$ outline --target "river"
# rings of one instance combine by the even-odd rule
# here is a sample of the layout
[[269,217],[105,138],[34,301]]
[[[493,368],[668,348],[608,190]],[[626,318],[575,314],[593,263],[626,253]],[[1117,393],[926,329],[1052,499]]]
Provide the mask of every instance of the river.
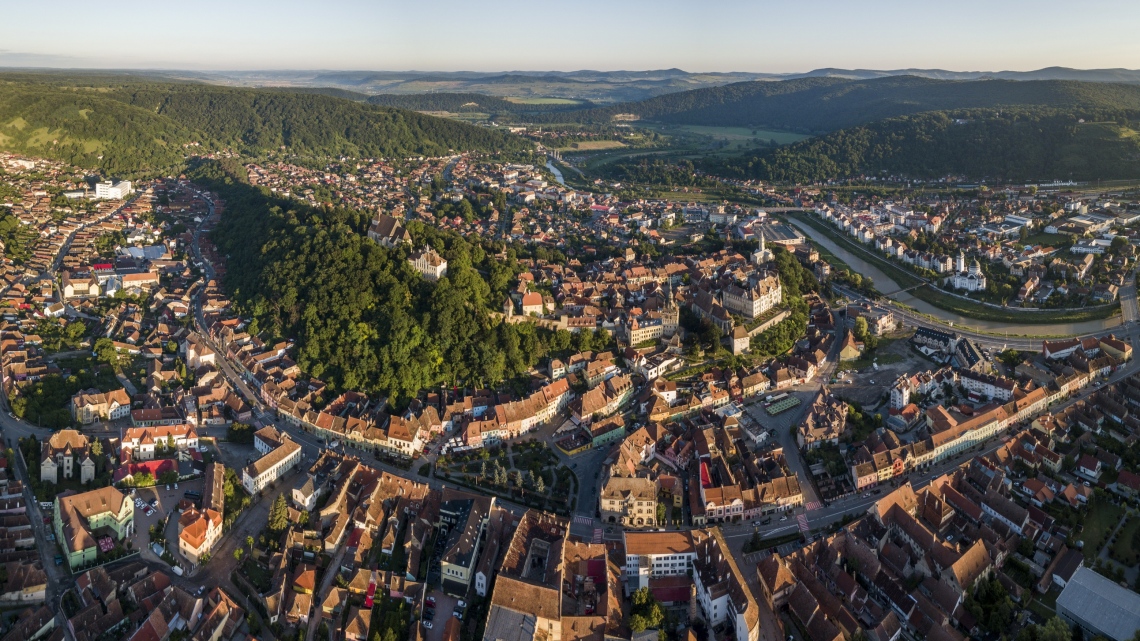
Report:
[[546,164],[546,167],[554,174],[556,182],[565,187],[567,186],[564,180],[562,172],[554,165],[548,156]]
[[[964,328],[987,332],[1007,332],[1014,335],[1036,335],[1047,336],[1070,335],[1084,335],[1102,332],[1119,326],[1122,318],[1118,315],[1107,319],[1068,323],[1038,324],[1007,323],[969,318],[934,306],[913,296],[910,292],[899,292],[889,297],[920,312]],[[814,242],[827,249],[865,277],[870,277],[879,291],[896,292],[902,288],[881,270],[872,264],[837,244],[810,226],[789,217],[790,222],[798,228]]]

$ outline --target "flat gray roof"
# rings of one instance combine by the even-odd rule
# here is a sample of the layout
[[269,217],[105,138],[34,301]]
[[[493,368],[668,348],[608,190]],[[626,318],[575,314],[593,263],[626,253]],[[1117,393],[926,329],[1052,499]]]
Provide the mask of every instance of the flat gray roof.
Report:
[[1116,641],[1130,641],[1140,627],[1140,595],[1125,588],[1086,567],[1081,567],[1073,575],[1056,601],[1056,607],[1059,614],[1064,610],[1073,618],[1080,619],[1087,627],[1095,629]]
[[499,605],[492,605],[489,614],[482,641],[530,641],[534,639],[536,628],[536,619],[531,615],[521,613]]

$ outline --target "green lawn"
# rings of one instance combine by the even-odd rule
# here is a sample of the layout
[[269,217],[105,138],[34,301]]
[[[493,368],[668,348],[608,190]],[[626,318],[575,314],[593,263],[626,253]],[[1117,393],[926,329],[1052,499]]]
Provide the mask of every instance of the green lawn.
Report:
[[1140,550],[1136,545],[1137,540],[1140,540],[1140,517],[1132,517],[1119,531],[1115,542],[1110,550],[1110,556],[1115,560],[1130,567],[1140,562]]
[[873,352],[865,353],[855,360],[843,361],[839,364],[839,369],[853,369],[860,370],[864,368],[871,367],[874,362],[883,365],[900,362],[905,359],[903,355],[892,353],[885,353],[888,348],[900,339],[894,338],[880,338],[878,346]]
[[1119,522],[1124,512],[1123,508],[1101,500],[1090,507],[1086,516],[1083,521],[1084,529],[1078,539],[1084,542],[1083,552],[1086,559],[1086,564],[1091,565],[1095,561],[1098,549],[1108,536],[1111,531]]
[[1022,243],[1028,245],[1038,245],[1056,247],[1063,245],[1069,245],[1071,242],[1071,237],[1063,234],[1055,234],[1041,233],[1028,236]]

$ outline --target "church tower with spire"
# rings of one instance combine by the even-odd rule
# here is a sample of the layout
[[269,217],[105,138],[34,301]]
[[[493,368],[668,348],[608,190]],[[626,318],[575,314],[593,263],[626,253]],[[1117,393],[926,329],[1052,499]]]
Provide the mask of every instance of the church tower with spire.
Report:
[[772,251],[767,249],[765,236],[763,231],[761,231],[759,237],[759,247],[752,255],[752,262],[757,265],[762,265],[773,260],[774,256]]
[[679,323],[679,308],[674,299],[672,286],[670,278],[666,278],[662,288],[663,292],[664,304],[661,311],[662,319],[662,336],[668,338],[672,336],[676,333]]

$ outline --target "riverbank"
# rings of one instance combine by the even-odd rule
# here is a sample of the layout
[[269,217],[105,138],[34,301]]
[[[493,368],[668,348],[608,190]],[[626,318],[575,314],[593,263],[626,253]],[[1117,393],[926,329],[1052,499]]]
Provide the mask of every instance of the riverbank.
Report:
[[[1119,304],[1094,307],[1080,310],[1049,310],[1035,311],[1012,308],[997,308],[948,294],[926,284],[924,280],[831,228],[808,213],[787,213],[787,217],[802,224],[823,235],[837,245],[873,264],[892,279],[899,289],[912,288],[907,292],[915,298],[943,310],[957,314],[967,319],[1015,324],[1032,324],[1043,325],[1059,323],[1073,323],[1108,319],[1120,314]],[[887,289],[880,284],[876,287],[881,291]]]

